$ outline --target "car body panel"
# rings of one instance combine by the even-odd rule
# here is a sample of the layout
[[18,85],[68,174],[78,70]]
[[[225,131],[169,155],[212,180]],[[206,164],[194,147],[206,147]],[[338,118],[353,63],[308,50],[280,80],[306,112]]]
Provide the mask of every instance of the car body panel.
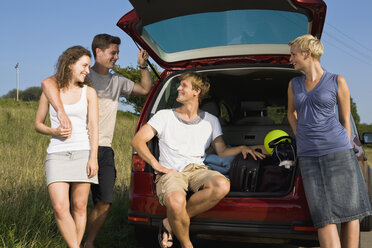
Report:
[[[284,196],[272,197],[261,197],[253,196],[249,197],[236,195],[234,196],[229,195],[219,202],[220,203],[208,211],[197,216],[192,219],[212,219],[244,221],[263,221],[268,219],[273,222],[287,223],[291,225],[295,222],[311,222],[311,218],[308,210],[306,198],[304,196],[302,181],[298,175],[294,183],[294,190]],[[165,207],[161,206],[155,193],[154,182],[154,173],[146,173],[132,172],[131,184],[131,203],[130,207],[131,211],[149,213],[156,216],[165,216]]]
[[288,62],[289,54],[288,42],[300,35],[310,33],[320,38],[325,18],[326,6],[324,2],[320,0],[293,1],[287,0],[256,0],[250,1],[240,0],[227,2],[210,0],[198,1],[182,1],[175,4],[171,1],[142,1],[132,0],[131,2],[136,9],[130,12],[119,20],[117,25],[130,35],[133,39],[149,52],[152,58],[161,66],[167,69],[180,67],[195,66],[201,63],[213,64],[213,60],[208,62],[207,58],[217,58],[221,64],[223,58],[233,57],[244,58],[248,57],[256,61],[262,59],[258,56],[268,55],[271,57],[286,56]]
[[[175,30],[167,26],[168,20],[180,20],[187,22],[188,18],[176,19],[180,16],[185,17],[200,15],[206,12],[213,15],[237,13],[228,11],[241,10],[263,10],[288,11],[305,15],[307,19],[306,31],[301,29],[300,33],[310,33],[320,38],[325,20],[326,4],[321,0],[248,0],[224,1],[220,0],[186,1],[150,1],[130,0],[136,10],[131,11],[125,15],[118,21],[117,25],[133,38],[135,42],[148,51],[151,57],[161,66],[165,69],[149,94],[141,112],[137,126],[136,131],[157,111],[162,108],[159,103],[174,78],[184,71],[196,71],[207,74],[207,73],[232,71],[223,76],[234,78],[241,76],[246,80],[253,74],[251,78],[252,82],[259,83],[274,81],[270,77],[286,78],[285,88],[290,80],[281,75],[287,73],[293,76],[297,75],[289,63],[289,47],[287,43],[293,38],[287,35],[285,41],[259,44],[254,42],[244,42],[227,45],[223,43],[211,43],[212,47],[203,46],[189,47],[182,45],[183,50],[177,47],[169,48],[158,46],[168,43],[161,40],[165,33],[173,34]],[[191,236],[195,234],[214,239],[234,240],[260,237],[269,242],[276,240],[286,243],[292,242],[314,246],[318,245],[316,229],[312,227],[312,223],[298,166],[297,166],[288,192],[283,193],[231,192],[215,206],[211,209],[191,219],[190,230]],[[143,171],[132,170],[130,190],[130,207],[128,213],[128,220],[140,233],[143,227],[147,227],[156,232],[160,222],[166,215],[166,208],[160,204],[156,195],[155,176],[154,172],[150,165],[146,164]],[[357,156],[370,191],[370,168],[364,158],[363,148]],[[165,21],[166,26],[157,29],[161,31],[160,37],[151,38],[149,33],[154,32],[148,27]],[[236,136],[235,131],[240,132],[240,128],[232,127],[225,127],[224,131],[231,131],[230,135]],[[354,122],[352,133],[356,134],[355,143],[358,148],[359,139]],[[289,123],[275,126],[285,130],[290,129]],[[155,141],[151,141],[149,145],[150,150],[156,152]],[[256,87],[248,85],[241,92],[246,92]],[[271,74],[266,76],[261,73],[267,69]],[[134,152],[133,161],[138,160],[139,156]],[[251,136],[250,130],[245,130],[244,135]],[[284,91],[278,91],[282,97],[286,98]],[[222,80],[223,91],[227,82]],[[254,136],[261,138],[263,131],[259,130],[262,134]],[[138,235],[143,242],[142,232]],[[233,82],[228,82],[228,87]],[[153,247],[151,241],[149,247]],[[266,93],[264,88],[262,94]],[[186,32],[186,36],[191,34]]]

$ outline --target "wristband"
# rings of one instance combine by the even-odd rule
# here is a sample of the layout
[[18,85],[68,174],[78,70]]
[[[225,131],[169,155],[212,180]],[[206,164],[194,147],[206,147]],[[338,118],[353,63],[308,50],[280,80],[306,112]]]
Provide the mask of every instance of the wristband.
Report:
[[143,68],[140,64],[139,68],[145,70],[143,69],[148,69],[148,67],[147,66],[143,66]]

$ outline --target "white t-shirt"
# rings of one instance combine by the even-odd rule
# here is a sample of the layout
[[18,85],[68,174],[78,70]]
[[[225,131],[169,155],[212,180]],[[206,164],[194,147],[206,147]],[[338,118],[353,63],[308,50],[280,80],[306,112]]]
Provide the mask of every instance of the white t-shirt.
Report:
[[96,73],[92,68],[88,77],[92,82],[92,86],[96,91],[98,96],[99,114],[99,146],[106,146],[111,147],[114,131],[116,119],[118,104],[119,97],[122,95],[129,96],[132,91],[134,86],[134,82],[117,73],[110,73],[107,75],[103,75]]
[[205,151],[210,145],[213,140],[222,135],[221,125],[216,117],[204,111],[200,110],[197,118],[190,122],[181,119],[173,109],[159,110],[148,122],[157,132],[157,136],[159,140],[159,150],[160,154],[159,159],[159,163],[163,166],[170,169],[175,169],[178,171],[182,171],[190,163],[203,164],[205,156]]

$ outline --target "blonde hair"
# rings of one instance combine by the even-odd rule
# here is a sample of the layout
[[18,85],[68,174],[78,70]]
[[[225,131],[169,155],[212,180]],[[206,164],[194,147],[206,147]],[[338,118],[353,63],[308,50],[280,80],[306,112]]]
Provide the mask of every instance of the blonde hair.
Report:
[[291,46],[295,44],[296,44],[301,51],[301,52],[305,52],[310,51],[312,55],[313,58],[319,61],[320,61],[320,58],[323,54],[324,49],[323,45],[318,38],[314,37],[313,35],[307,34],[298,37],[292,41],[287,45]]
[[192,87],[193,90],[199,90],[200,88],[200,93],[198,98],[199,102],[200,103],[208,93],[210,88],[210,84],[207,78],[195,72],[187,72],[180,75],[179,78],[180,81],[187,79],[191,79]]

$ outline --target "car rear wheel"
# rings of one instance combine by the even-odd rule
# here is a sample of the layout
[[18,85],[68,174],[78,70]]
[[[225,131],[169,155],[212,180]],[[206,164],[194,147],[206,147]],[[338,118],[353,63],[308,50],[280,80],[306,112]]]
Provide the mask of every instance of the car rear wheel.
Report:
[[156,230],[151,228],[141,227],[135,226],[134,231],[135,231],[136,247],[147,248],[156,248],[160,247],[158,243],[157,236],[157,232]]

